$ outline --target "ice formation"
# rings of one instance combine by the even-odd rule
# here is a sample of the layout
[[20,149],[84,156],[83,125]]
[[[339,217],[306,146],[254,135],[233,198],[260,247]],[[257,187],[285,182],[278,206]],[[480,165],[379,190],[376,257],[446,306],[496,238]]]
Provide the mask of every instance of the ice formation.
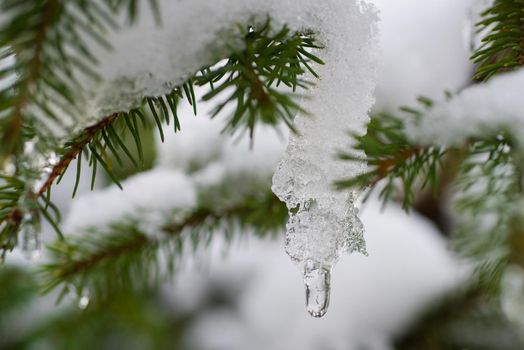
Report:
[[331,270],[342,253],[354,251],[365,252],[362,234],[363,230],[357,215],[353,194],[333,190],[332,181],[360,172],[360,165],[344,163],[336,159],[337,152],[349,146],[348,129],[362,133],[373,101],[372,92],[375,82],[374,11],[369,7],[360,8],[356,2],[334,1],[320,6],[318,18],[321,22],[321,39],[325,45],[322,55],[327,64],[319,70],[321,80],[304,101],[304,107],[312,116],[297,116],[295,121],[300,135],[291,135],[288,148],[273,178],[273,190],[287,205],[290,211],[286,237],[286,251],[303,272],[306,286],[306,299],[308,311],[312,316],[320,317],[325,314],[329,301],[330,279]]

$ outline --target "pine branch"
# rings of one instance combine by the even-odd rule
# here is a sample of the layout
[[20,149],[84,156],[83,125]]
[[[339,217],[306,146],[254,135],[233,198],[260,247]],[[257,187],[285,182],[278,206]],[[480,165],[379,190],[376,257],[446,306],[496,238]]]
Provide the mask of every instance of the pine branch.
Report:
[[73,91],[78,87],[76,70],[87,76],[97,77],[90,66],[97,63],[85,44],[85,39],[89,37],[104,46],[109,46],[100,34],[115,25],[107,9],[96,2],[81,0],[66,1],[58,0],[5,0],[0,4],[0,9],[8,19],[0,31],[0,58],[4,59],[10,56],[14,58],[14,64],[9,65],[0,73],[0,77],[12,77],[13,83],[0,90],[0,124],[1,140],[0,157],[3,163],[9,155],[20,154],[22,147],[23,129],[37,123],[38,127],[34,129],[42,136],[49,132],[46,123],[53,123],[62,128],[65,122],[58,117],[58,111],[65,113],[72,119],[78,114]]
[[[340,154],[340,158],[347,161],[362,162],[362,153],[366,154],[366,159],[370,167],[368,171],[355,177],[338,181],[335,185],[338,189],[375,187],[380,183],[385,182],[380,194],[381,198],[386,201],[399,194],[403,197],[403,206],[406,210],[413,205],[415,197],[415,189],[421,190],[429,186],[435,194],[438,190],[440,170],[444,159],[450,151],[455,152],[459,150],[447,150],[436,147],[413,144],[405,132],[405,119],[390,114],[384,113],[374,117],[368,125],[367,134],[363,136],[356,135],[352,136],[357,143],[351,152]],[[419,118],[422,114],[421,110],[405,109],[410,119]],[[422,99],[425,108],[432,107],[426,100]],[[401,184],[401,191],[398,186],[399,179]]]
[[233,90],[228,98],[217,106],[212,115],[213,117],[220,113],[228,104],[235,103],[235,110],[231,115],[225,130],[234,130],[242,126],[253,136],[255,126],[259,120],[264,124],[275,125],[283,120],[294,132],[293,121],[295,114],[299,111],[304,112],[295,100],[296,96],[280,91],[278,87],[281,83],[291,89],[295,93],[297,87],[307,89],[311,83],[301,78],[307,71],[317,78],[318,76],[312,67],[312,63],[319,64],[325,63],[310,51],[322,48],[315,41],[313,33],[293,33],[285,26],[275,34],[271,35],[271,28],[269,19],[259,27],[239,27],[245,39],[245,47],[243,51],[233,53],[226,64],[219,66],[212,66],[202,69],[203,74],[195,79],[198,85],[211,84],[213,90],[204,96],[202,100],[207,101],[228,90]]
[[12,250],[17,244],[18,231],[22,221],[23,213],[19,210],[17,210],[19,198],[21,197],[25,189],[25,183],[19,180],[15,177],[0,175],[3,184],[0,188],[0,261],[4,260],[6,252]]
[[513,70],[524,65],[524,3],[520,0],[495,0],[492,6],[482,14],[482,20],[477,24],[479,32],[487,31],[487,33],[482,39],[482,45],[476,49],[471,58],[472,61],[478,65],[474,78],[478,80],[487,80],[497,73]]
[[[195,249],[200,242],[209,242],[213,235],[222,230],[226,231],[226,237],[230,237],[232,231],[250,229],[263,235],[267,234],[283,227],[287,216],[287,210],[277,198],[268,190],[246,196],[232,205],[208,207],[204,204],[187,214],[185,218],[168,223],[159,228],[159,232],[144,232],[137,222],[128,222],[112,225],[108,232],[95,232],[65,241],[58,241],[49,248],[52,255],[51,262],[43,267],[41,273],[44,283],[43,289],[47,292],[61,286],[65,290],[73,284],[80,294],[85,288],[100,301],[121,290],[140,290],[172,275],[186,243],[190,241]],[[268,213],[272,216],[268,221]]]
[[[22,77],[13,88],[17,90],[17,96],[0,111],[9,113],[5,121],[6,125],[1,128],[7,132],[1,137],[1,152],[3,156],[15,153],[15,148],[20,147],[19,139],[21,134],[23,111],[30,99],[30,92],[39,76],[42,68],[42,57],[48,32],[56,23],[60,10],[60,3],[56,0],[36,2],[31,10],[24,9],[24,2],[20,1],[3,2],[2,11],[18,11],[18,17],[13,20],[11,25],[1,31],[0,42],[0,48],[21,41],[20,37],[30,31],[32,36],[23,46],[5,49],[4,57],[12,56],[14,49],[23,55],[25,51],[31,51],[27,60]],[[27,32],[23,31],[16,33],[21,28],[14,24],[20,21],[27,23]],[[0,91],[0,99],[8,101],[10,90]],[[1,74],[6,76],[15,73],[15,67],[9,67]],[[17,10],[18,6],[22,9]]]

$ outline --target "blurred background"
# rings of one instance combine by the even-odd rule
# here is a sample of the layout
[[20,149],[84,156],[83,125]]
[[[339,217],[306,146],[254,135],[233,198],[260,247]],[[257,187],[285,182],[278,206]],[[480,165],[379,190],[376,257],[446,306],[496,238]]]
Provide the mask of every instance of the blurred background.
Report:
[[[438,214],[438,203],[427,203],[408,215],[394,204],[383,207],[373,196],[360,207],[369,256],[344,256],[333,271],[331,307],[324,318],[312,319],[304,308],[304,288],[300,273],[283,251],[283,231],[271,237],[261,237],[251,232],[239,232],[229,238],[217,231],[208,246],[183,252],[174,279],[144,293],[127,292],[102,303],[92,302],[89,295],[77,296],[72,293],[56,306],[57,294],[39,295],[34,272],[38,268],[17,252],[8,256],[5,268],[0,269],[0,349],[187,349],[216,350],[299,349],[303,350],[462,349],[524,349],[521,330],[498,307],[477,309],[475,291],[463,291],[470,272],[468,264],[455,257],[449,248],[446,225]],[[475,8],[483,2],[470,0],[372,0],[380,10],[381,56],[383,62],[373,113],[396,110],[399,106],[413,104],[419,94],[436,99],[446,90],[457,91],[471,83],[473,68],[469,63]],[[142,129],[148,161],[138,171],[131,164],[117,173],[120,179],[136,183],[158,178],[162,174],[175,174],[184,180],[169,186],[164,183],[149,186],[148,193],[121,193],[121,202],[161,197],[167,200],[188,196],[185,180],[197,189],[212,185],[234,192],[250,187],[239,184],[239,179],[269,188],[272,174],[285,147],[287,136],[260,128],[251,149],[248,138],[234,138],[221,134],[222,121],[193,116],[189,105],[181,109],[182,133],[175,135],[166,131],[167,140],[162,145],[155,130]],[[89,175],[83,178],[77,199],[70,200],[75,174],[70,171],[52,195],[65,217],[65,232],[75,232],[112,207],[119,207],[118,202],[107,202],[116,190],[102,176],[98,178],[96,194],[89,191]],[[146,208],[135,207],[118,215],[149,211],[154,215],[154,206]],[[47,242],[54,240],[54,234],[47,228]],[[222,200],[218,191],[211,200]],[[148,172],[139,179],[136,172]]]

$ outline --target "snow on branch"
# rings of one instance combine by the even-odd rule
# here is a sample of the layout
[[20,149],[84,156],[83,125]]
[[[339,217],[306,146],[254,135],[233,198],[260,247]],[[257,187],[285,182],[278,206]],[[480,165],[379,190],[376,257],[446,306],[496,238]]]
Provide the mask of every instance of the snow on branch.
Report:
[[[40,216],[38,201],[43,198],[45,210],[41,213],[59,233],[59,214],[54,218],[47,212],[47,208],[55,208],[50,201],[50,190],[55,181],[59,182],[73,160],[86,156],[93,171],[92,188],[98,167],[104,168],[112,180],[121,187],[117,178],[113,174],[110,157],[114,157],[121,164],[121,153],[136,165],[144,160],[139,129],[148,125],[151,118],[157,126],[160,136],[164,140],[164,124],[170,125],[171,119],[175,133],[181,129],[177,110],[179,102],[184,99],[192,105],[195,115],[198,109],[194,87],[209,85],[212,90],[202,98],[206,101],[222,100],[211,116],[216,116],[221,110],[233,110],[227,126],[231,130],[246,128],[252,136],[257,124],[264,123],[277,126],[283,119],[290,127],[295,113],[301,109],[297,102],[297,88],[305,89],[313,84],[302,77],[306,72],[316,76],[313,65],[323,63],[311,50],[321,48],[316,43],[313,32],[300,33],[291,30],[285,25],[278,31],[272,28],[269,18],[265,17],[263,22],[247,22],[252,24],[259,23],[259,27],[239,25],[229,39],[242,44],[223,48],[213,56],[215,60],[209,66],[200,66],[196,71],[184,73],[185,79],[180,85],[165,81],[161,84],[172,86],[164,95],[150,97],[146,84],[141,91],[142,97],[137,107],[125,112],[117,111],[100,118],[88,118],[77,123],[77,131],[67,137],[64,145],[59,148],[45,149],[49,139],[40,139],[32,133],[33,138],[29,141],[41,154],[36,163],[29,161],[17,170],[20,181],[32,182],[33,193],[18,192],[19,200],[11,203],[11,213],[3,218],[4,227],[9,233],[10,243],[5,245],[10,251],[16,243],[16,232],[23,223],[22,219],[13,220],[9,218],[25,216],[17,202],[26,202],[33,208],[31,217]],[[136,145],[138,161],[123,140],[126,133],[130,134]],[[77,161],[77,175],[73,195],[78,187],[82,162]],[[125,97],[110,103],[119,105]],[[60,159],[49,164],[48,158],[56,158]],[[288,92],[281,88],[280,84],[287,86]],[[107,57],[115,60],[121,64],[118,57]],[[37,168],[45,163],[46,169]],[[121,89],[127,89],[125,83]],[[226,93],[231,94],[224,99]]]

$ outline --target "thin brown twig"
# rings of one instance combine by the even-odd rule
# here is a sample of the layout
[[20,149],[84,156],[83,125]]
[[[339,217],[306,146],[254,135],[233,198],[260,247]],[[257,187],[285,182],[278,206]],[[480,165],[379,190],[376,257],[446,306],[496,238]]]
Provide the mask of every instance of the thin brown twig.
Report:
[[46,181],[37,192],[37,196],[41,196],[47,192],[52,186],[55,180],[61,176],[65,172],[72,161],[77,158],[81,151],[90,143],[97,132],[104,129],[113,122],[119,116],[118,112],[104,118],[96,124],[85,129],[80,138],[61,158],[57,164],[53,166],[51,173]]

